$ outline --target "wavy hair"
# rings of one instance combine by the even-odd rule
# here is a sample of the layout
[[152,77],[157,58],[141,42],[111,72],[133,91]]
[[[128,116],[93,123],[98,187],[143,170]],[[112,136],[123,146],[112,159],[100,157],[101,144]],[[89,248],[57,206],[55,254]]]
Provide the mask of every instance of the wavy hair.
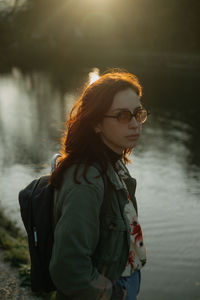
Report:
[[[61,140],[61,148],[60,152],[62,155],[58,160],[57,166],[51,176],[50,181],[55,188],[59,189],[61,185],[65,170],[74,163],[78,163],[75,171],[74,178],[75,182],[78,182],[76,177],[79,164],[82,163],[85,165],[83,175],[87,182],[86,174],[88,167],[93,163],[97,163],[102,171],[102,173],[105,173],[108,165],[108,158],[103,148],[103,143],[98,133],[95,133],[94,127],[102,121],[103,117],[110,107],[111,107],[114,96],[120,91],[130,88],[134,90],[140,99],[142,95],[142,88],[137,77],[130,73],[123,71],[115,71],[113,70],[101,76],[93,83],[85,87],[80,97],[74,105],[70,113],[66,122],[66,129],[63,137]],[[122,158],[126,165],[129,161],[128,156],[132,150],[128,148],[123,151]]]

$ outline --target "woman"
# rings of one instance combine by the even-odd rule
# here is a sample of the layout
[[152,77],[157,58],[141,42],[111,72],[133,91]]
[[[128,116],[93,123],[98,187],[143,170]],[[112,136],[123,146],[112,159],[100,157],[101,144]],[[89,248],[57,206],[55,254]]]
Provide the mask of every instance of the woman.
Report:
[[55,218],[55,238],[50,266],[50,273],[57,290],[57,300],[76,300],[80,299],[89,300],[119,299],[134,300],[139,290],[140,282],[140,270],[146,261],[145,249],[143,243],[141,227],[138,222],[137,207],[135,196],[136,181],[130,175],[125,165],[130,162],[127,156],[136,145],[142,129],[142,124],[146,121],[148,113],[141,103],[142,89],[136,76],[126,72],[114,71],[102,76],[92,84],[86,87],[81,96],[74,106],[67,122],[67,129],[62,145],[62,155],[51,177],[51,182],[56,187],[54,212]]

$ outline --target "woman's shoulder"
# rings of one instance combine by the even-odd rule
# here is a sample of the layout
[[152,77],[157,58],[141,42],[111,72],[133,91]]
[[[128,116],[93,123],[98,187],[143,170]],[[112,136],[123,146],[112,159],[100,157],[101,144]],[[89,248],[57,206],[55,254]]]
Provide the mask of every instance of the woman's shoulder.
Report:
[[63,185],[66,187],[70,188],[79,185],[85,186],[89,186],[102,190],[104,185],[103,178],[101,174],[101,170],[99,166],[97,164],[93,164],[87,165],[84,163],[74,163],[67,168],[64,175],[63,180],[62,187]]

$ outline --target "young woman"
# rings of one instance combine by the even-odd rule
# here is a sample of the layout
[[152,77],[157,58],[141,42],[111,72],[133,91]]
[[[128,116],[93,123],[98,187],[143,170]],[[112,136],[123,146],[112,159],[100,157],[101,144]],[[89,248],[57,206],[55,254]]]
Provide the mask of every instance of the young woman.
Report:
[[130,162],[127,157],[136,145],[141,133],[142,125],[147,119],[148,113],[141,103],[142,89],[136,76],[129,73],[113,71],[102,76],[92,84],[86,87],[78,101],[76,102],[66,123],[67,127],[66,133],[62,143],[62,157],[58,159],[58,163],[51,177],[51,181],[55,187],[55,238],[50,266],[50,273],[57,290],[57,300],[65,300],[115,300],[119,299],[134,300],[139,291],[140,283],[140,270],[146,261],[146,257],[141,228],[138,219],[137,205],[135,195],[136,181],[130,175],[125,165]]

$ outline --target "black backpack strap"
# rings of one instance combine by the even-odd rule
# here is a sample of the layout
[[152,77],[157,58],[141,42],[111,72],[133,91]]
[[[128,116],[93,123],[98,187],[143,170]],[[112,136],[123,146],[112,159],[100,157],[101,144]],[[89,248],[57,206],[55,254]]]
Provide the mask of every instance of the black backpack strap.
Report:
[[101,168],[99,165],[100,164],[94,163],[93,165],[100,173],[103,180],[104,186],[104,195],[103,202],[101,206],[100,218],[102,216],[106,213],[108,205],[108,201],[109,201],[107,190],[108,192],[108,179],[106,174],[104,173],[102,173]]

